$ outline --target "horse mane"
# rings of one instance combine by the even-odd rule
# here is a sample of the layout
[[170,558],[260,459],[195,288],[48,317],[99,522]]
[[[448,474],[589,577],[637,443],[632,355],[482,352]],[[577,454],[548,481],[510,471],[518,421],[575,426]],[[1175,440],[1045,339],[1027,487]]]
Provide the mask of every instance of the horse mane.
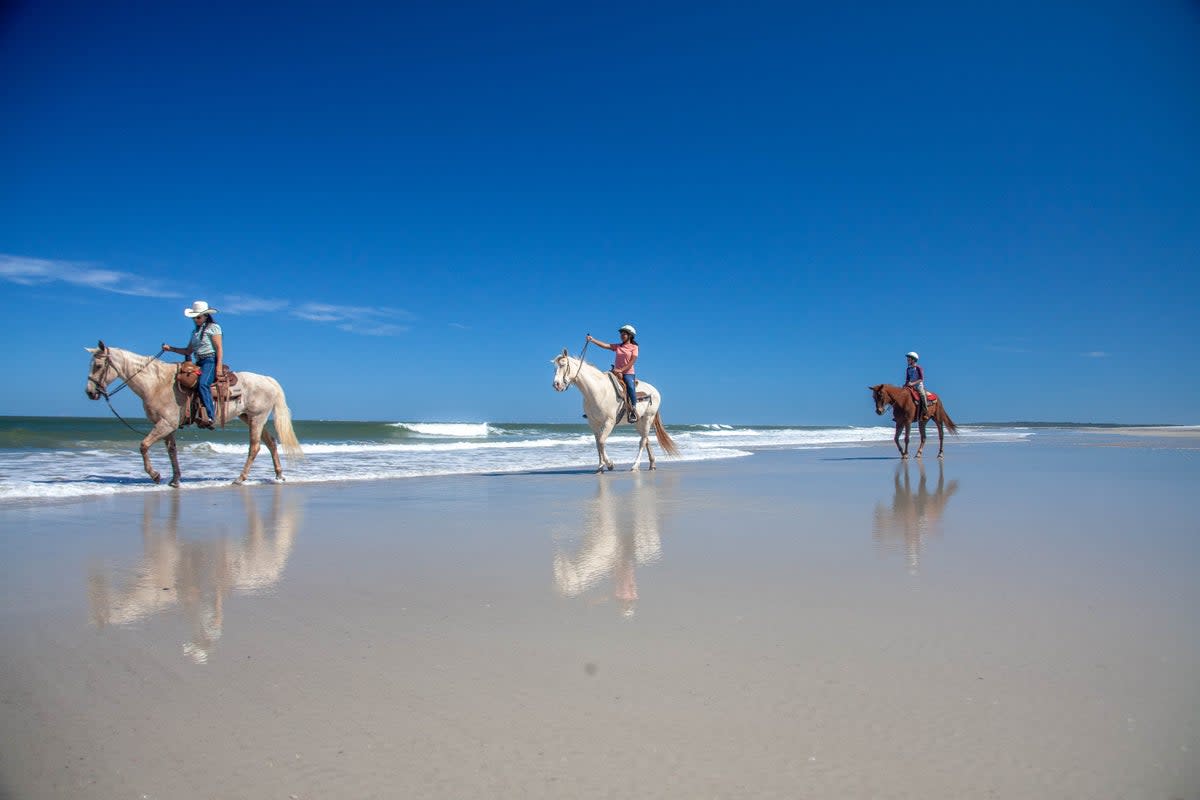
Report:
[[141,372],[145,373],[153,370],[157,378],[163,381],[172,381],[179,364],[168,362],[164,362],[154,357],[140,354],[120,348],[110,346],[106,347],[110,354],[116,354],[123,358],[127,370],[131,372]]

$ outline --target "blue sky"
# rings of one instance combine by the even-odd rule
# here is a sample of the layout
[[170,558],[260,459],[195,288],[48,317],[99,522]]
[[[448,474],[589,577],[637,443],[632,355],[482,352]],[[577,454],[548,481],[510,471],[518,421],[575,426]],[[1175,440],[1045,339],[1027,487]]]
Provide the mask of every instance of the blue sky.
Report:
[[99,340],[149,354],[164,340],[183,345],[192,324],[180,312],[197,297],[219,306],[231,365],[279,377],[299,419],[578,421],[580,398],[552,392],[550,357],[629,322],[639,327],[640,373],[663,391],[666,422],[876,424],[865,385],[902,380],[905,350],[916,350],[955,419],[1200,423],[1196,315],[1200,281],[1200,6],[1185,1],[1149,3],[328,4],[18,3],[0,10],[0,304],[7,332],[0,414],[105,415],[108,409],[85,399],[86,346]]

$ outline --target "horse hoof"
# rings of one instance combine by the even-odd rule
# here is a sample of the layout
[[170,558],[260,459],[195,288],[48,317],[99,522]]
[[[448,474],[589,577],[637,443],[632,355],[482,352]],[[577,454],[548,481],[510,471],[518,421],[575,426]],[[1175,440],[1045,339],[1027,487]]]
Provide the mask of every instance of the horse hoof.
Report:
[[177,478],[173,478],[168,484],[173,488],[179,488],[181,481]]
[[153,483],[157,484],[161,483],[161,475],[158,473],[154,473],[149,476],[153,482]]
[[651,471],[652,471],[656,470],[656,466],[652,464],[647,468]]
[[243,485],[245,482],[245,478],[241,477],[237,477],[232,483],[232,485]]
[[276,475],[276,482],[279,483],[284,483],[287,481],[282,473]]

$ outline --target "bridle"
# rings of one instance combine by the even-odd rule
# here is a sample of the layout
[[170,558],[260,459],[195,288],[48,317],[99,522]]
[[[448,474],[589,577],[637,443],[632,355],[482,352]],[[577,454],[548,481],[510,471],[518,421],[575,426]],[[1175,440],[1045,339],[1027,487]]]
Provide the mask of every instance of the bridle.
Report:
[[[110,398],[128,386],[130,381],[161,357],[166,351],[162,351],[147,360],[145,364],[127,378],[121,378],[122,384],[110,392],[106,388],[109,381],[107,376],[110,369],[115,371],[109,349],[105,347],[103,360],[95,363],[89,375],[87,384],[89,397],[93,388],[96,396],[91,399],[104,398],[110,410],[124,425],[132,431],[141,435],[147,433],[134,427],[120,415],[112,405]],[[97,373],[101,374],[101,379],[96,378]],[[115,377],[120,378],[120,374],[116,373]],[[103,367],[98,371],[97,366]]]
[[888,406],[893,402],[884,391],[882,387],[876,390],[873,390],[873,398],[876,404],[876,411],[878,415],[882,415]]
[[[585,343],[581,351],[579,358],[580,364],[574,375],[567,378],[562,391],[566,391],[578,378],[584,365],[584,355],[590,342],[589,340],[585,340]],[[569,358],[564,355],[563,358],[567,358],[567,362],[563,365],[564,375],[569,375]]]

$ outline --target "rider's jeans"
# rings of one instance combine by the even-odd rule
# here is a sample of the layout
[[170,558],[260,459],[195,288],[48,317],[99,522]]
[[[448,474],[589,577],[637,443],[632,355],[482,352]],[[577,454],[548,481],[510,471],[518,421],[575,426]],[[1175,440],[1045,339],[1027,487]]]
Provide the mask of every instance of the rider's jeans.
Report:
[[635,414],[637,401],[636,392],[635,375],[631,373],[624,373],[623,378],[628,392],[629,406],[628,411]]
[[215,357],[204,357],[197,362],[201,370],[197,388],[202,402],[206,409],[212,422],[216,423],[215,414],[211,390],[211,386],[215,379],[216,373],[216,362]]

